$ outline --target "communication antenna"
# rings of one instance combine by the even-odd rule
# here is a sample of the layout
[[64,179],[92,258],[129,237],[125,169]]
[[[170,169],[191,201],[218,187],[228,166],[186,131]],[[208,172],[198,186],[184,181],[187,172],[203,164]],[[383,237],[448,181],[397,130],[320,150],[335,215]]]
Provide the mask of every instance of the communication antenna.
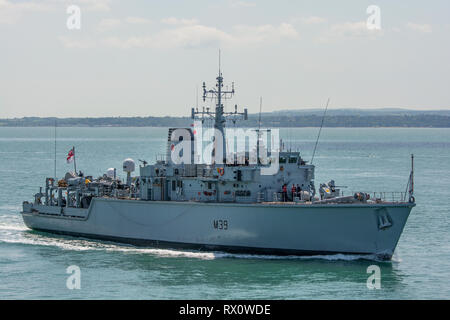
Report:
[[405,193],[405,197],[406,199],[406,194],[409,193],[409,202],[415,202],[414,195],[413,197],[414,191],[414,156],[415,155],[411,154],[411,169],[410,174],[406,188]]
[[261,126],[261,121],[262,105],[262,95],[260,98],[260,109],[259,113],[258,128],[258,133],[259,133]]
[[293,151],[292,150],[292,131],[290,125],[288,128],[289,147],[289,152]]
[[289,152],[293,152],[292,151],[294,144],[294,139],[295,137],[294,128],[292,124],[289,127],[289,142],[290,140],[289,148]]
[[196,87],[196,108],[198,111],[198,84]]
[[56,149],[57,129],[57,121],[55,118],[54,135],[54,176],[56,181],[56,162],[57,160],[56,151],[57,147]]
[[76,154],[74,145],[72,149],[73,151],[73,156],[74,168],[75,174],[77,174],[76,165]]
[[320,136],[321,132],[324,122],[325,117],[330,100],[330,98],[328,98],[327,102],[322,119],[320,128],[318,134],[314,149],[311,161],[311,165],[313,162],[316,150]]

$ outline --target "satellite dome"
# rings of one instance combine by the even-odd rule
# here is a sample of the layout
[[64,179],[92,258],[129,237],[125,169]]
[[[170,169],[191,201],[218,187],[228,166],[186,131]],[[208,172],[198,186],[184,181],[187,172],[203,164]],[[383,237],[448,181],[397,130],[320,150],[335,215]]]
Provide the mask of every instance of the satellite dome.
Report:
[[133,159],[129,158],[128,158],[123,161],[123,171],[129,173],[134,172],[135,170],[135,163]]
[[106,175],[108,175],[106,176],[110,178],[114,178],[114,176],[115,168],[109,168],[107,171]]

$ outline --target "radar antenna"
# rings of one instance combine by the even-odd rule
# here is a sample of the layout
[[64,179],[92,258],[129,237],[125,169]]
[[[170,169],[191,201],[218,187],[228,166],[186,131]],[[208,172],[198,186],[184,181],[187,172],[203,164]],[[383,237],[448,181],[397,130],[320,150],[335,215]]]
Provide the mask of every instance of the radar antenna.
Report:
[[204,121],[205,117],[209,117],[214,120],[214,128],[218,130],[221,133],[223,141],[223,155],[225,160],[226,151],[225,134],[224,129],[227,119],[229,119],[235,123],[242,115],[243,120],[248,120],[248,113],[247,108],[244,108],[244,112],[238,112],[236,104],[234,112],[225,112],[224,109],[223,100],[231,99],[235,93],[234,83],[232,81],[231,90],[223,90],[223,78],[220,63],[220,50],[219,52],[219,73],[217,79],[216,88],[207,90],[205,81],[202,86],[203,90],[203,102],[205,102],[207,98],[216,99],[216,105],[214,112],[207,108],[200,111],[197,109],[192,108],[191,115],[192,119],[200,119]]

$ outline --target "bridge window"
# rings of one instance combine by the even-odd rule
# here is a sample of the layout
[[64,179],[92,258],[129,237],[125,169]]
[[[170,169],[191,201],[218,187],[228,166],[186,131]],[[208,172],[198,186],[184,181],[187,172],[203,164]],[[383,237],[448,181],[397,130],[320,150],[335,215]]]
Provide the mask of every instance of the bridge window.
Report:
[[280,157],[279,159],[279,163],[286,163],[286,158],[284,157]]

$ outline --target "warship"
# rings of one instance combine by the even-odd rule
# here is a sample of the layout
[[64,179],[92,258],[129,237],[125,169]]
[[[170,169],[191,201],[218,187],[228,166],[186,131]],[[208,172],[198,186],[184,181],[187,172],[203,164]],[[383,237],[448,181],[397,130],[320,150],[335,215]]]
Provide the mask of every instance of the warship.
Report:
[[[248,120],[247,110],[226,112],[223,101],[233,98],[235,91],[233,82],[231,89],[225,87],[220,67],[215,88],[208,91],[203,81],[203,101],[214,101],[215,108],[192,108],[191,113],[194,124],[187,128],[169,128],[165,157],[152,164],[139,159],[139,175],[131,176],[137,167],[133,159],[126,159],[123,163],[126,180],[118,178],[116,168],[110,168],[102,176],[95,178],[77,171],[67,172],[64,178],[48,177],[31,202],[23,202],[22,217],[27,228],[44,232],[151,247],[278,255],[320,255],[339,254],[374,255],[382,259],[391,259],[410,213],[415,204],[413,159],[411,155],[411,170],[405,192],[397,194],[360,192],[344,195],[334,181],[322,183],[317,193],[314,178],[315,166],[302,158],[298,151],[285,150],[277,129],[245,129],[237,127],[235,122]],[[75,147],[69,154],[70,159],[75,158]],[[205,123],[211,123],[210,127],[205,128]]]

